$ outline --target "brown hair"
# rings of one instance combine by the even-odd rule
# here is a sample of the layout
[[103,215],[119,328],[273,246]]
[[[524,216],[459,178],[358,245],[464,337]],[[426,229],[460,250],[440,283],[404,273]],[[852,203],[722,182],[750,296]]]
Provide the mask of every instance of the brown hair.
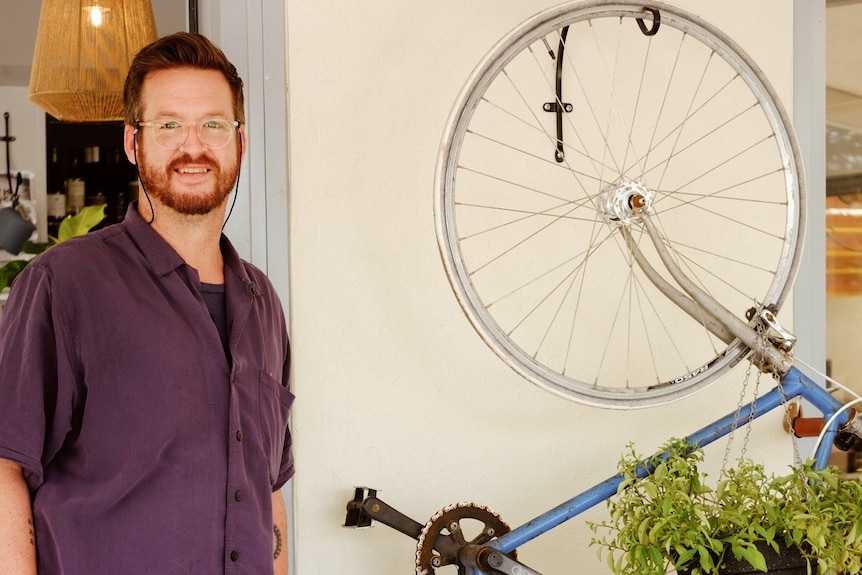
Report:
[[124,85],[124,109],[125,123],[132,124],[141,120],[141,96],[144,80],[155,71],[184,67],[219,71],[225,76],[233,94],[233,109],[236,119],[244,124],[244,107],[243,82],[234,66],[219,48],[203,35],[186,32],[180,32],[159,39],[140,50],[131,63]]

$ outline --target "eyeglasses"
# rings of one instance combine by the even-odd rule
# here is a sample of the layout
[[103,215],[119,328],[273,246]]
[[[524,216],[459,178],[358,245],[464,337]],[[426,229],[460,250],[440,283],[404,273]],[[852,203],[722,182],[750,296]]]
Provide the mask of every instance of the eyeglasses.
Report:
[[197,126],[197,136],[204,145],[211,149],[218,149],[224,147],[231,141],[233,134],[240,125],[240,121],[230,121],[222,119],[210,119],[199,122],[181,122],[169,119],[144,122],[140,121],[135,124],[136,128],[146,127],[150,129],[154,142],[161,148],[171,150],[178,148],[186,141],[189,126]]

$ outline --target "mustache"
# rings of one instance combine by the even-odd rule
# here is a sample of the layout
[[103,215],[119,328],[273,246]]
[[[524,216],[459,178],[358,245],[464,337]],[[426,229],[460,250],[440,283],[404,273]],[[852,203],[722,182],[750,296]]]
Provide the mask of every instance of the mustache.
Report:
[[181,156],[176,158],[169,163],[168,170],[172,171],[186,165],[193,164],[197,166],[204,166],[214,170],[218,168],[218,163],[213,158],[206,154],[202,154],[196,157],[194,157],[187,153],[185,153]]

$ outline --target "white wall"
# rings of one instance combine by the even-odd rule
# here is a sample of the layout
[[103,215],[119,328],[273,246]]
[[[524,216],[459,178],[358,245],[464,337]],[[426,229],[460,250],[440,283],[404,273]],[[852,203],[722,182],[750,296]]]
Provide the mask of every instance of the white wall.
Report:
[[[383,499],[423,524],[439,508],[458,501],[473,501],[490,506],[514,527],[613,474],[616,461],[627,441],[635,441],[641,451],[651,451],[670,436],[684,436],[737,406],[743,374],[733,374],[703,394],[666,407],[634,412],[613,412],[571,404],[527,383],[497,359],[471,328],[449,288],[437,250],[432,213],[432,180],[437,147],[451,104],[475,64],[505,32],[555,0],[440,0],[433,2],[291,0],[287,5],[289,71],[291,311],[296,403],[294,421],[298,475],[295,481],[297,574],[408,574],[413,568],[414,541],[382,525],[362,532],[342,528],[344,509],[355,485],[377,487]],[[690,0],[677,2],[723,29],[752,55],[792,110],[793,32],[792,4],[782,0],[760,2]],[[522,560],[546,575],[566,573],[605,574],[607,568],[596,560],[583,519],[602,513],[600,507],[519,550]],[[790,462],[793,449],[775,414],[757,423],[748,453],[779,468]],[[712,465],[720,466],[723,446],[710,449]]]
[[[11,172],[13,176],[19,171],[32,172],[35,176],[31,184],[31,196],[34,200],[39,222],[37,230],[43,242],[46,237],[45,197],[46,192],[45,115],[43,111],[29,101],[27,97],[28,91],[26,86],[0,86],[0,122],[3,122],[2,114],[8,112],[10,116],[9,121],[9,135],[15,137],[15,141],[10,143]],[[5,143],[0,142],[0,171],[4,176],[7,172]],[[0,136],[5,135],[5,125],[0,123]],[[10,256],[0,250],[0,260]],[[5,189],[8,184],[0,186]]]

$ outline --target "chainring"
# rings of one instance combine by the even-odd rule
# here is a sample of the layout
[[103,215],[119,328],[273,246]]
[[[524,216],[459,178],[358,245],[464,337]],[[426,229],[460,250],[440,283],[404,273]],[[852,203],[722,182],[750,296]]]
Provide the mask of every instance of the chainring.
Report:
[[[416,553],[416,575],[435,575],[435,569],[446,566],[458,566],[458,575],[466,575],[466,569],[460,562],[460,550],[469,545],[482,545],[510,531],[509,527],[498,514],[484,506],[473,503],[459,503],[448,506],[437,513],[426,523],[419,536]],[[469,541],[463,527],[469,527],[471,532],[479,531]],[[516,550],[506,556],[516,560]]]

